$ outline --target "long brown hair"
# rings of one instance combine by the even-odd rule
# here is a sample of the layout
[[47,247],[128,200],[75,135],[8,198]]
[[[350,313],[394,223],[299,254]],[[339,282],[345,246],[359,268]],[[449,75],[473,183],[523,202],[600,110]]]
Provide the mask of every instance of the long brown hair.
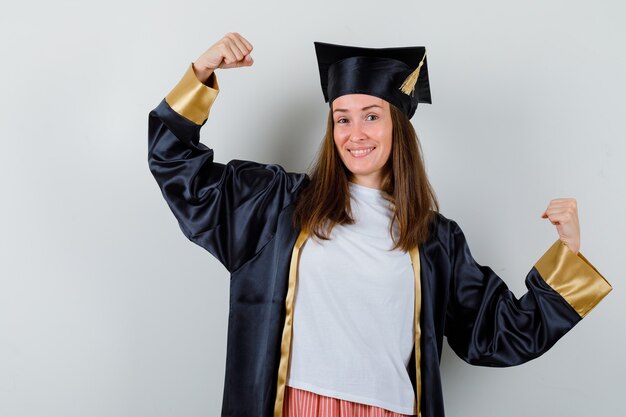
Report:
[[[420,145],[414,128],[407,116],[394,106],[390,104],[392,124],[392,147],[390,156],[383,169],[381,189],[385,198],[393,204],[394,212],[390,227],[390,233],[395,244],[394,249],[399,248],[406,251],[425,241],[428,237],[430,224],[435,214],[439,209],[435,193],[427,178]],[[352,175],[341,160],[334,142],[332,108],[329,112],[326,132],[316,160],[313,165],[309,184],[301,191],[296,204],[293,218],[295,225],[324,240],[328,240],[332,228],[338,224],[353,224],[350,203],[350,195],[348,183]],[[394,236],[393,232],[394,224],[398,226],[398,235]]]

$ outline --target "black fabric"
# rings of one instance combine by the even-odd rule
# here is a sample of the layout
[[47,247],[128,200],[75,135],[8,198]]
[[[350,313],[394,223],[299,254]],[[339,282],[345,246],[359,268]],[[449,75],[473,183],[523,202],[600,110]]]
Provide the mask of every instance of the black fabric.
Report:
[[[285,302],[291,252],[299,231],[292,226],[291,217],[298,192],[308,182],[305,174],[285,172],[280,166],[241,161],[233,161],[225,165],[213,162],[213,151],[198,141],[200,128],[172,110],[164,100],[149,115],[148,156],[149,167],[185,236],[210,252],[231,272],[227,350],[222,417],[272,417],[275,400],[281,340],[285,317]],[[444,417],[444,410],[439,366],[444,334],[452,348],[463,360],[475,365],[499,367],[517,365],[541,355],[581,319],[562,297],[548,286],[533,267],[525,278],[528,292],[518,299],[490,268],[479,265],[473,258],[461,229],[455,222],[438,213],[429,240],[420,247],[422,300],[421,327],[422,417]],[[407,369],[415,388],[414,366],[412,360]]]
[[404,81],[418,66],[425,53],[425,47],[381,48],[364,48],[315,42],[315,46],[322,89],[325,101],[332,103],[334,99],[346,94],[367,94],[381,98],[396,106],[411,119],[419,103],[431,103],[430,87],[428,77],[427,59],[425,59],[420,71],[414,93],[410,95],[403,93],[400,88]]

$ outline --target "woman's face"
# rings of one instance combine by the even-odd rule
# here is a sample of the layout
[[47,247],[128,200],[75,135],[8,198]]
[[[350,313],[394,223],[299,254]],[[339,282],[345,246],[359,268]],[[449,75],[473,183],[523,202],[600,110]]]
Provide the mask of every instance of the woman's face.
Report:
[[363,94],[348,94],[335,99],[332,104],[334,127],[334,141],[338,152],[343,162],[353,175],[353,182],[372,188],[380,188],[382,176],[382,170],[390,155],[392,143],[392,123],[389,102],[377,97]]

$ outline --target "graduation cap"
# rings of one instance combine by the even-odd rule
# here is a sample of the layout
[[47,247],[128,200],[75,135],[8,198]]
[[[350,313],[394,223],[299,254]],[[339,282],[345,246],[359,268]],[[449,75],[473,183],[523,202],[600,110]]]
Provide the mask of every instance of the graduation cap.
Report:
[[321,84],[325,101],[331,103],[336,98],[346,94],[367,94],[381,98],[394,105],[410,118],[415,112],[418,103],[431,103],[425,47],[373,48],[365,48],[314,42],[320,74]]

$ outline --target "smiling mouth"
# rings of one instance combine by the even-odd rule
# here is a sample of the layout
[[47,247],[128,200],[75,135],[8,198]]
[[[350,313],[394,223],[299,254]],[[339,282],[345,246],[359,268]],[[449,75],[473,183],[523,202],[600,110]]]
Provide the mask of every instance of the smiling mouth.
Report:
[[375,148],[376,147],[367,147],[369,148],[349,149],[348,150],[353,157],[362,157],[366,156],[372,152]]

